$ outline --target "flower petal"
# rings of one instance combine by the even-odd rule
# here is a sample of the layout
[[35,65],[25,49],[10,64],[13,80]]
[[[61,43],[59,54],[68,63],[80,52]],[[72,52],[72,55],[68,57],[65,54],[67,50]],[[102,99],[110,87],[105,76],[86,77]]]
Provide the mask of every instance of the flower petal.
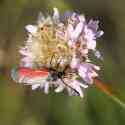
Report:
[[49,82],[45,82],[44,85],[44,93],[47,94],[49,93]]
[[37,26],[32,25],[28,25],[25,27],[28,32],[32,34],[35,34],[36,33],[38,28],[37,27]]
[[100,31],[98,31],[95,35],[96,39],[97,38],[101,37],[104,33],[102,30]]
[[99,51],[95,51],[95,53],[94,53],[97,58],[103,60],[103,58],[100,52]]
[[41,25],[45,20],[45,18],[43,14],[42,13],[41,11],[38,16],[37,21],[37,22],[40,27]]
[[81,23],[78,23],[75,29],[71,35],[71,38],[75,40],[78,39],[78,38],[81,33],[83,29],[83,22],[79,22]]
[[93,50],[97,49],[96,48],[96,41],[94,40],[90,40],[92,41],[88,41],[87,44],[87,48]]
[[92,29],[94,33],[95,32],[96,32],[99,26],[98,27],[99,21],[97,19],[96,21],[90,20],[88,24],[88,28]]
[[65,86],[62,84],[60,84],[55,90],[56,93],[62,92],[64,90]]
[[78,67],[80,61],[79,58],[73,57],[70,64],[70,67],[73,68],[73,69]]
[[34,90],[38,88],[39,86],[40,88],[40,84],[33,84],[32,86],[32,90]]
[[57,8],[53,8],[54,13],[53,14],[53,19],[55,23],[59,23],[59,20],[60,16],[59,12]]
[[86,84],[80,83],[80,86],[84,88],[88,88],[88,85]]

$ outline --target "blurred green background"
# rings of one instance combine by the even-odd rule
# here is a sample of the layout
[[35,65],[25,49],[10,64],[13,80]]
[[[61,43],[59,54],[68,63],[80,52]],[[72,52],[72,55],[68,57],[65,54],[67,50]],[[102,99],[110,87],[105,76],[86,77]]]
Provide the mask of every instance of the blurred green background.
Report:
[[104,30],[105,33],[102,38],[98,39],[98,49],[103,53],[104,57],[104,61],[98,62],[102,69],[100,73],[100,79],[109,86],[115,95],[116,95],[125,102],[125,6],[124,8],[125,2],[124,0],[0,0],[0,125],[125,125],[125,109],[121,107],[114,101],[108,96],[101,91],[94,85],[89,88],[85,93],[85,98],[83,99],[76,97],[69,97],[63,93],[59,94],[56,94],[52,92],[48,95],[43,94],[40,90],[32,91],[30,87],[17,84],[11,79],[10,74],[10,70],[14,65],[18,65],[19,61],[19,56],[18,51],[19,47],[23,44],[26,39],[27,35],[25,29],[24,30],[25,25],[35,23],[39,11],[42,11],[44,14],[51,13],[53,7],[57,7],[62,13],[67,10],[73,10],[79,13],[84,13],[89,20],[91,18],[100,20],[100,28]]

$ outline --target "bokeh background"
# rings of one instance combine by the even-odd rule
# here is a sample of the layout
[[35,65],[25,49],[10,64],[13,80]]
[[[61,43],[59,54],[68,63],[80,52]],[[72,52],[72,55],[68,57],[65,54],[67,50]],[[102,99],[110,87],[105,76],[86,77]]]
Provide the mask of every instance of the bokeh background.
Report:
[[98,39],[98,48],[102,53],[104,57],[104,61],[98,62],[102,69],[100,73],[100,79],[111,88],[112,92],[118,97],[125,102],[125,6],[124,8],[125,2],[124,0],[0,0],[0,125],[125,125],[125,109],[123,108],[108,96],[101,91],[94,85],[92,86],[86,91],[84,100],[78,97],[69,97],[63,93],[59,94],[56,94],[52,92],[48,95],[43,94],[40,90],[32,91],[30,87],[17,84],[11,79],[10,75],[10,71],[13,66],[18,65],[20,57],[19,58],[18,49],[23,43],[27,36],[26,32],[24,28],[26,24],[34,24],[38,14],[40,10],[45,14],[52,13],[52,8],[57,7],[62,13],[67,10],[73,10],[79,13],[84,13],[89,20],[91,18],[100,20],[100,28],[104,30],[105,33],[102,38]]

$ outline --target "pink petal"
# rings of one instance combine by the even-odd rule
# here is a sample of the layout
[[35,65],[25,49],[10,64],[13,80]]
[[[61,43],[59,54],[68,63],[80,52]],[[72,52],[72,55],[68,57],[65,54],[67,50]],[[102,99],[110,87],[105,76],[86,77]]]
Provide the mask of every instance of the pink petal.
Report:
[[21,55],[26,56],[32,57],[32,54],[26,50],[20,49],[19,52]]
[[79,22],[81,23],[78,23],[75,29],[71,35],[72,35],[71,38],[73,39],[77,39],[81,33],[83,29],[83,22]]
[[20,60],[23,62],[32,62],[32,58],[26,57],[25,57]]
[[93,50],[97,49],[96,48],[96,41],[94,40],[90,40],[92,41],[87,41],[87,48]]
[[73,69],[78,67],[80,61],[78,60],[80,59],[73,57],[75,58],[72,58],[70,65],[71,69],[72,67]]

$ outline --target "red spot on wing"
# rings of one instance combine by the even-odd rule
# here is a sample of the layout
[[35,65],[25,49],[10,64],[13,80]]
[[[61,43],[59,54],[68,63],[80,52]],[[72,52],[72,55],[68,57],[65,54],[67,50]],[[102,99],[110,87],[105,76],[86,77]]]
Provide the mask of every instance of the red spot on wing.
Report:
[[47,77],[49,75],[49,71],[45,69],[40,70],[36,70],[28,68],[19,68],[19,77],[27,77],[31,78],[38,77]]

